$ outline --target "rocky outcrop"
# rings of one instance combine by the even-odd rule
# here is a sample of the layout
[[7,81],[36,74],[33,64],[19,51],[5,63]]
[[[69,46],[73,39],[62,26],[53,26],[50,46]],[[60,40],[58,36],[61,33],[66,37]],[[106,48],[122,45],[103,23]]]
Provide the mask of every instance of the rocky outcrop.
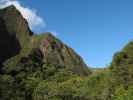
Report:
[[55,37],[50,33],[44,33],[44,35],[39,36],[35,36],[32,40],[32,44],[34,45],[33,48],[40,48],[41,51],[43,55],[44,56],[43,61],[47,63],[51,63],[51,64],[60,66],[70,70],[82,76],[83,75],[88,75],[88,69],[87,65],[83,62],[82,58],[76,53],[75,52],[74,50],[66,45],[58,39]]
[[[13,6],[10,6],[1,10],[0,11],[0,61],[1,65],[4,61],[4,70],[9,70],[5,72],[10,72],[10,71],[15,68],[12,67],[21,62],[22,63],[23,61],[27,63],[26,61],[27,57],[32,59],[31,56],[32,54],[32,57],[37,57],[42,58],[38,60],[46,64],[49,64],[53,66],[57,66],[64,69],[72,71],[72,72],[82,76],[84,76],[88,75],[90,71],[88,69],[86,64],[85,64],[80,56],[74,52],[74,50],[63,43],[58,39],[55,37],[50,33],[45,33],[42,35],[37,35],[39,36],[33,35],[33,34],[29,28],[27,21],[26,21],[18,10]],[[28,52],[25,56],[25,54],[27,51],[28,49]],[[34,59],[33,62],[34,64]]]
[[0,62],[2,62],[11,57],[19,53],[21,48],[20,44],[18,40],[15,35],[12,35],[8,33],[5,23],[3,20],[3,19],[0,18]]
[[25,19],[24,19],[19,11],[13,6],[10,6],[4,9],[0,10],[0,63],[4,62],[7,59],[16,55],[20,52],[21,49],[25,47],[25,43],[29,41],[30,35],[32,35],[32,33],[29,28],[28,25],[28,24]]

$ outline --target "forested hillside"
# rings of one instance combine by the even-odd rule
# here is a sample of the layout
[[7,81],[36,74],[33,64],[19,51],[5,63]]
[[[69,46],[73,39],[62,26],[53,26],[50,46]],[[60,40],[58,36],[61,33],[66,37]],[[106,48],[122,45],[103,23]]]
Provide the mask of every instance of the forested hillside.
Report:
[[82,59],[73,49],[69,47],[50,33],[49,32],[39,35],[35,35],[30,29],[26,20],[22,16],[20,12],[13,6],[8,7],[0,10],[0,100],[133,100],[133,41],[129,42],[122,50],[114,54],[111,64],[105,68],[101,69],[93,69],[86,65]]

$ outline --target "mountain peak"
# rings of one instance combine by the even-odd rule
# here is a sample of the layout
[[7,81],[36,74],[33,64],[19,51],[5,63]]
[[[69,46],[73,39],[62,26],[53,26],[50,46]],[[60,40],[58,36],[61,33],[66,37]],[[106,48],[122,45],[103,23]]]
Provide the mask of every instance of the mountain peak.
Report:
[[12,34],[16,34],[17,37],[19,34],[25,34],[27,36],[28,35],[32,35],[32,33],[28,25],[28,23],[22,15],[20,11],[19,13],[19,9],[18,11],[17,8],[13,5],[11,5],[5,8],[1,9],[0,10],[0,17],[4,22],[6,29],[7,27],[8,32]]
[[12,12],[12,13],[21,15],[21,14],[14,5],[10,5],[10,6],[0,9],[0,12],[4,12],[3,13],[5,12],[8,13]]
[[20,52],[21,48],[24,48],[25,46],[25,44],[27,44],[30,38],[30,35],[32,35],[32,33],[29,27],[27,22],[23,17],[19,11],[18,11],[14,5],[11,5],[6,8],[0,9],[0,49],[1,47],[0,54],[0,63],[7,59],[8,58],[12,57],[13,56],[14,56]]
[[77,74],[83,76],[89,75],[87,66],[79,55],[71,48],[65,44],[60,40],[54,36],[49,32],[47,32],[41,35],[35,36],[32,38],[32,42],[33,48],[39,48],[41,51],[44,58],[43,59],[43,60],[45,63],[49,63],[53,65],[56,65],[64,67],[67,69],[68,69]]
[[15,6],[13,5],[11,5],[7,7],[4,9],[8,9],[17,10]]

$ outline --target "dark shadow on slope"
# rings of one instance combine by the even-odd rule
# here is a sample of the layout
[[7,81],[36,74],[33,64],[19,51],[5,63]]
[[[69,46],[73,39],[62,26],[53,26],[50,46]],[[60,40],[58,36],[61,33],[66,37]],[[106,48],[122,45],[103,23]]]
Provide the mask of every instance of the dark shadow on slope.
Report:
[[6,26],[3,19],[1,17],[0,19],[0,62],[1,64],[6,60],[11,57],[14,56],[19,53],[21,48],[19,42],[16,37],[15,34],[9,33],[6,28]]

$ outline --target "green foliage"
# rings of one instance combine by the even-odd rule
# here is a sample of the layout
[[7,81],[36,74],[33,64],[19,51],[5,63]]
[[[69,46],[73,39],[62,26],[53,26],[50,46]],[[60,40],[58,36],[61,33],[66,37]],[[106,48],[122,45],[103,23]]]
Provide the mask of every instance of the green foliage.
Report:
[[[1,66],[0,71],[0,100],[133,100],[133,41],[126,45],[121,52],[118,52],[114,55],[113,60],[109,68],[92,70],[88,69],[82,60],[81,57],[76,54],[73,49],[68,47],[55,37],[48,33],[44,35],[38,35],[30,36],[31,32],[28,27],[28,25],[19,12],[12,6],[7,9],[3,10],[5,11],[0,10],[0,14],[6,25],[8,33],[7,36],[11,33],[15,33],[15,36],[20,43],[21,47],[21,51],[15,56],[9,59],[4,62],[0,62]],[[43,40],[47,40],[48,44],[48,48],[42,45]]]
[[58,84],[58,82],[48,81],[42,81],[35,90],[34,93],[33,98],[34,96],[34,100],[57,100],[55,99],[60,100],[85,100],[87,99],[83,99],[86,97],[81,97],[79,93],[78,88],[81,87],[82,82],[83,82],[82,78],[78,77],[74,77],[76,78],[73,78],[69,80],[63,82],[59,82]]
[[105,69],[98,69],[94,70],[92,74],[90,76],[82,77],[65,67],[57,64],[47,63],[42,59],[43,57],[40,51],[36,48],[31,51],[29,55],[25,57],[22,57],[20,61],[15,65],[17,66],[11,67],[9,70],[8,68],[4,70],[5,72],[4,74],[0,76],[0,95],[3,100],[132,100],[133,98],[132,93],[133,95],[133,88],[132,84],[133,82],[132,78],[133,74],[133,67],[132,58],[127,55],[129,55],[126,51],[122,52],[124,51],[118,53],[114,56],[113,61],[110,67]]
[[112,63],[110,69],[111,69],[113,73],[115,78],[117,79],[118,83],[118,84],[122,84],[121,83],[125,86],[127,87],[128,85],[133,83],[132,77],[133,75],[132,71],[133,73],[133,66],[132,68],[133,64],[133,54],[132,47],[133,49],[133,44],[131,41],[122,51],[117,53],[114,55]]
[[133,85],[130,85],[127,89],[123,88],[125,87],[121,85],[121,87],[120,85],[117,89],[116,87],[115,93],[113,97],[113,100],[133,100]]

